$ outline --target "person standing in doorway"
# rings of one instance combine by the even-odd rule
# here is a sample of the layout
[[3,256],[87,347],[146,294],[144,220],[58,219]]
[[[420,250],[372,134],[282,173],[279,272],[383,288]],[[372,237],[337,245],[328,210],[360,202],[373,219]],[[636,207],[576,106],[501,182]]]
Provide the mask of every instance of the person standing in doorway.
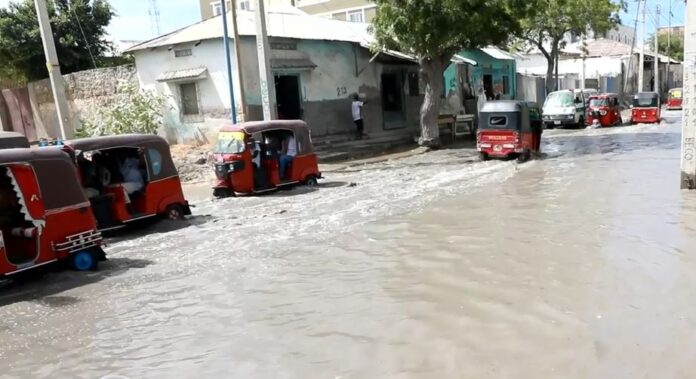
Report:
[[355,93],[353,97],[351,108],[353,120],[356,126],[356,139],[362,139],[363,136],[364,126],[362,114],[362,107],[367,103],[360,100],[359,94]]

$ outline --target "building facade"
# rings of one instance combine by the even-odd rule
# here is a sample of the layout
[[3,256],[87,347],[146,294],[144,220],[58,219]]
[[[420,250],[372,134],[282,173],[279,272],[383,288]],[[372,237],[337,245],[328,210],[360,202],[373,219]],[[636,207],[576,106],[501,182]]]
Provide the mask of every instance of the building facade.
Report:
[[368,0],[296,0],[295,6],[307,13],[344,21],[359,22],[370,23],[376,14],[376,5],[372,2]]
[[[308,123],[314,137],[341,140],[353,135],[355,128],[351,115],[352,94],[357,93],[367,102],[363,110],[366,133],[372,138],[412,139],[418,132],[419,110],[423,92],[418,80],[418,64],[401,56],[384,53],[375,56],[369,49],[367,25],[359,24],[347,26],[344,22],[304,14],[278,13],[268,10],[269,39],[271,50],[271,66],[274,77],[279,117],[286,119],[303,119]],[[232,105],[229,95],[221,26],[214,18],[130,48],[134,56],[141,88],[154,90],[170,99],[170,106],[165,115],[165,130],[168,140],[174,142],[211,141],[221,126],[229,123],[231,105],[249,121],[262,119],[262,94],[259,75],[253,12],[239,11],[241,68],[232,59],[235,101]],[[244,82],[242,88],[236,79],[240,71]],[[240,96],[246,101],[246,109],[241,109]],[[234,46],[230,41],[230,49],[235,55]]]
[[[201,19],[204,20],[218,16],[222,13],[222,7],[221,0],[199,0],[201,16]],[[236,0],[238,10],[254,10],[254,0]],[[265,0],[265,5],[267,6],[290,5],[294,5],[294,0]],[[232,2],[231,0],[226,0],[226,6],[228,10],[231,6]]]

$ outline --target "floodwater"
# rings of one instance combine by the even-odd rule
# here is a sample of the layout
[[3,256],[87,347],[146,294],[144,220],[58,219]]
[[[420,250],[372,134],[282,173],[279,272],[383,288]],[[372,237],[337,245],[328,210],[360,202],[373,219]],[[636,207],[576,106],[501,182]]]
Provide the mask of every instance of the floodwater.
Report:
[[696,301],[696,261],[690,254],[696,247],[696,197],[679,190],[679,114],[671,114],[663,125],[644,125],[602,130],[552,131],[545,133],[546,158],[519,165],[514,162],[476,162],[470,150],[446,150],[393,161],[335,168],[318,190],[299,189],[263,196],[198,202],[193,220],[186,224],[158,224],[142,234],[114,241],[107,250],[110,259],[98,273],[62,272],[31,283],[0,289],[0,378],[158,378],[163,377],[302,378],[691,378],[696,370]]

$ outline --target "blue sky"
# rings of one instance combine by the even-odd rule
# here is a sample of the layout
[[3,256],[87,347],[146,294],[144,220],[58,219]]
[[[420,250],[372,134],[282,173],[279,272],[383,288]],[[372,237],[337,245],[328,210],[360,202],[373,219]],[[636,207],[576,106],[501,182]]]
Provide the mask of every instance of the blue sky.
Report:
[[[147,0],[109,0],[117,14],[108,30],[113,37],[120,40],[144,40],[154,37],[151,27]],[[159,0],[160,15],[162,32],[165,33],[194,23],[200,20],[199,0]],[[648,0],[648,8],[651,13],[647,16],[648,34],[654,29],[654,8],[658,3],[663,9],[660,19],[660,26],[667,26],[668,22],[667,13],[670,1],[673,5],[673,25],[683,25],[685,4],[683,0]],[[636,13],[636,0],[628,0],[629,4],[628,12],[622,16],[622,20],[625,25],[633,26]],[[0,0],[0,7],[6,6],[11,0]]]

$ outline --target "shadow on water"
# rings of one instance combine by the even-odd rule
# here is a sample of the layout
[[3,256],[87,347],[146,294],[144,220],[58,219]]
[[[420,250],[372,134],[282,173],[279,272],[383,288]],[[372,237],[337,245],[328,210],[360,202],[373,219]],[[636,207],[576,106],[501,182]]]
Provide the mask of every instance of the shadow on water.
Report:
[[0,307],[23,301],[36,302],[54,308],[67,306],[80,302],[79,297],[57,295],[63,292],[90,284],[99,282],[107,278],[120,275],[132,269],[144,268],[154,263],[148,260],[124,258],[114,258],[100,263],[99,270],[92,272],[80,272],[57,269],[61,266],[54,266],[54,270],[45,270],[21,277],[14,281],[10,280],[0,285]]
[[554,140],[551,144],[558,146],[560,154],[550,154],[549,157],[554,158],[565,156],[575,156],[599,154],[608,154],[643,150],[662,149],[672,150],[680,148],[680,135],[677,133],[646,133],[626,134],[616,133],[618,134],[596,135],[573,135],[565,136],[561,139]]

